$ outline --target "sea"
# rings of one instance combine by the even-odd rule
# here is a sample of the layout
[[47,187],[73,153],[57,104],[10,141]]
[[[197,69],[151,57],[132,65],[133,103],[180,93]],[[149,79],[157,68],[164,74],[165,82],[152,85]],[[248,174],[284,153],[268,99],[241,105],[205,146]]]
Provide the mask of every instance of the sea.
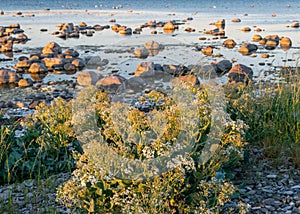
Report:
[[18,10],[22,11],[27,10],[40,10],[45,9],[56,10],[67,9],[82,10],[80,9],[89,10],[109,10],[113,9],[120,10],[130,10],[153,11],[162,11],[160,12],[169,11],[179,12],[198,13],[222,13],[220,14],[237,13],[239,14],[244,13],[263,14],[269,12],[279,14],[299,14],[300,6],[300,1],[298,0],[237,0],[172,0],[96,0],[0,0],[0,10],[7,11],[13,11]]

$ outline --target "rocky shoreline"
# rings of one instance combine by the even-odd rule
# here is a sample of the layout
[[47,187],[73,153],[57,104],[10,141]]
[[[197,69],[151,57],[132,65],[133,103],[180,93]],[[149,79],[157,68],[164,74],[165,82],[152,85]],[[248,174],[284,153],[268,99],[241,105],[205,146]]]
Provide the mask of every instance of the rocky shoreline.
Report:
[[[278,73],[276,67],[283,68],[289,71],[298,66],[295,55],[299,47],[299,41],[286,36],[271,33],[257,26],[241,27],[242,18],[222,19],[208,23],[207,29],[197,29],[193,25],[197,19],[186,15],[184,19],[173,19],[168,21],[150,20],[145,23],[131,26],[127,24],[118,24],[116,17],[107,11],[105,18],[108,24],[97,24],[89,25],[82,21],[77,25],[72,22],[61,23],[55,27],[45,26],[32,32],[25,21],[26,29],[22,30],[22,25],[16,24],[0,26],[0,112],[3,116],[2,121],[8,124],[33,112],[37,105],[42,102],[51,103],[54,99],[59,97],[68,101],[76,97],[77,92],[83,88],[92,85],[109,90],[113,94],[120,91],[129,94],[134,94],[164,87],[164,84],[179,80],[189,82],[195,85],[207,80],[212,80],[218,84],[232,84],[256,81],[276,81]],[[235,177],[233,181],[239,187],[242,200],[249,206],[249,213],[300,213],[300,170],[296,168],[287,160],[286,165],[278,166],[264,157],[264,151],[259,148],[249,148],[250,157],[247,163],[234,171]],[[42,181],[27,180],[19,184],[8,185],[0,187],[0,205],[10,207],[11,213],[73,213],[72,209],[65,208],[55,201],[56,187],[70,178],[71,174],[59,174]],[[30,47],[31,37],[26,35],[27,30],[36,39],[36,33],[47,38],[47,43],[37,48]],[[15,17],[19,20],[36,17],[20,13],[4,12],[0,17],[9,16]],[[238,28],[238,34],[246,35],[244,40],[232,38],[226,26]],[[97,43],[102,39],[98,35],[118,41],[112,44],[91,44],[87,42]],[[299,29],[299,21],[294,20],[288,23],[289,29],[294,30]],[[125,15],[130,16],[133,11],[126,11]],[[236,201],[232,201],[228,206],[235,206]],[[206,59],[199,62],[200,57]],[[169,14],[167,18],[174,17]]]

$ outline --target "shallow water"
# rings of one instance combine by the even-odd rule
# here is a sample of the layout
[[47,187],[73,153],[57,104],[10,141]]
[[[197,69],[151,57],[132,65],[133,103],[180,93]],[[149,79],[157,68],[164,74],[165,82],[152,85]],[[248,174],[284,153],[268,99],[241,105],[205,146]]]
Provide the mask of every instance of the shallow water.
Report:
[[[299,66],[296,61],[299,57],[300,45],[299,29],[288,28],[292,21],[300,17],[298,1],[275,1],[264,13],[258,9],[270,3],[254,1],[231,1],[230,5],[227,1],[205,1],[201,8],[198,1],[190,1],[182,10],[158,7],[158,5],[170,4],[166,1],[163,3],[154,1],[150,11],[138,11],[134,8],[141,10],[147,3],[140,5],[140,1],[123,1],[123,8],[116,10],[111,10],[110,4],[117,4],[116,0],[101,4],[106,5],[107,10],[100,10],[91,6],[102,2],[98,1],[91,1],[87,4],[78,2],[76,7],[71,7],[79,10],[53,10],[65,8],[58,6],[62,1],[38,1],[37,5],[26,4],[30,1],[9,1],[3,0],[1,6],[3,10],[11,10],[0,17],[0,22],[3,26],[18,22],[31,40],[24,44],[15,45],[15,48],[22,51],[14,54],[13,61],[7,62],[1,62],[0,66],[9,68],[16,63],[19,56],[32,54],[44,46],[50,41],[54,41],[65,48],[72,47],[79,51],[81,57],[93,56],[97,55],[104,59],[109,59],[109,64],[101,71],[96,71],[107,75],[111,74],[112,70],[119,70],[119,74],[129,78],[131,73],[135,71],[136,66],[139,62],[146,61],[163,64],[182,64],[187,65],[201,63],[208,63],[225,59],[234,59],[238,62],[252,67],[256,76],[260,76],[263,71],[270,70],[270,66]],[[50,34],[56,30],[56,24],[71,22],[78,25],[81,20],[92,26],[96,24],[105,25],[113,25],[108,21],[115,18],[118,24],[129,26],[133,29],[150,20],[163,21],[172,20],[182,20],[190,17],[194,19],[181,26],[172,34],[166,34],[160,29],[156,29],[160,34],[154,35],[150,34],[153,29],[143,29],[141,35],[122,36],[110,30],[97,31],[92,38],[81,35],[79,39],[71,39],[63,40]],[[274,34],[290,37],[294,46],[286,52],[278,48],[272,51],[268,51],[261,47],[257,52],[257,57],[243,56],[237,51],[242,42],[251,42],[253,34],[259,34],[263,36]],[[225,18],[226,22],[225,30],[227,37],[235,40],[238,45],[232,50],[221,47],[224,40],[212,40],[212,36],[202,34],[203,30],[216,28],[209,23]],[[132,53],[133,48],[142,47],[148,40],[155,40],[166,47],[156,56],[145,59],[136,59]],[[196,45],[202,47],[209,45],[215,46],[214,54],[219,53],[224,56],[220,58],[212,57],[206,57],[200,52],[194,50]],[[57,75],[51,74],[46,76],[44,82],[76,78],[76,75]],[[264,30],[258,33],[253,30],[247,33],[241,32],[240,27],[248,26],[253,29],[254,25]],[[196,29],[195,33],[188,33],[183,30],[188,27]],[[282,7],[275,18],[271,16],[278,6]],[[268,53],[272,56],[267,59],[261,59],[261,53]],[[239,18],[243,21],[239,23],[231,22],[231,18]],[[14,15],[20,10],[24,10],[23,16]],[[200,41],[198,37],[206,37],[211,40]],[[63,3],[74,4],[78,1],[63,1]],[[179,0],[171,4],[178,5],[183,4]],[[225,9],[231,5],[235,5],[232,10]],[[48,32],[41,32],[40,28],[46,28]],[[133,12],[128,12],[126,8],[133,8]],[[221,5],[214,8],[210,5],[215,5]],[[2,53],[0,58],[6,58]],[[254,4],[253,9],[248,5]],[[43,8],[52,8],[44,11]],[[87,11],[81,9],[94,9]],[[18,8],[16,2],[20,3]],[[288,3],[291,7],[287,8]]]
[[41,10],[47,8],[52,10],[65,9],[110,10],[108,9],[116,8],[120,10],[126,10],[130,9],[135,10],[160,11],[188,12],[193,13],[197,12],[204,13],[234,14],[235,13],[251,13],[266,14],[266,8],[269,13],[291,14],[297,13],[300,6],[300,2],[297,0],[272,0],[268,1],[252,0],[245,1],[243,0],[191,0],[187,1],[177,0],[154,0],[150,1],[146,0],[91,0],[87,1],[73,0],[34,0],[36,1],[28,0],[1,0],[1,4],[0,9],[5,10]]

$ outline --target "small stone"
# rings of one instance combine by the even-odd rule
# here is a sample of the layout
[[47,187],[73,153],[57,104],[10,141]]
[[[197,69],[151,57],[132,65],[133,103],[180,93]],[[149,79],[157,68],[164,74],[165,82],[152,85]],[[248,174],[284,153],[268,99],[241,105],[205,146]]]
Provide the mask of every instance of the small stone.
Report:
[[294,185],[296,186],[292,186],[291,189],[300,189],[300,185]]
[[285,195],[293,195],[295,193],[292,191],[286,191],[282,193]]
[[277,177],[277,175],[275,174],[270,174],[266,176],[268,179],[276,179]]

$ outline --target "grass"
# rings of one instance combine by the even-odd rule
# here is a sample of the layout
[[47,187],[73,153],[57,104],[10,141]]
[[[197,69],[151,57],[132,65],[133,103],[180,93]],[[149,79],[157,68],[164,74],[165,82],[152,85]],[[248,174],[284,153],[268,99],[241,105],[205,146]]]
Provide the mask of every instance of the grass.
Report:
[[229,104],[228,109],[233,117],[243,120],[250,127],[247,133],[247,139],[251,144],[249,145],[257,145],[262,146],[265,150],[265,155],[275,161],[285,161],[291,159],[295,166],[300,166],[300,160],[299,156],[300,152],[300,91],[299,87],[300,83],[300,78],[299,69],[287,72],[280,72],[280,76],[284,81],[277,83],[269,83],[261,82],[258,84],[237,89],[229,89]]

